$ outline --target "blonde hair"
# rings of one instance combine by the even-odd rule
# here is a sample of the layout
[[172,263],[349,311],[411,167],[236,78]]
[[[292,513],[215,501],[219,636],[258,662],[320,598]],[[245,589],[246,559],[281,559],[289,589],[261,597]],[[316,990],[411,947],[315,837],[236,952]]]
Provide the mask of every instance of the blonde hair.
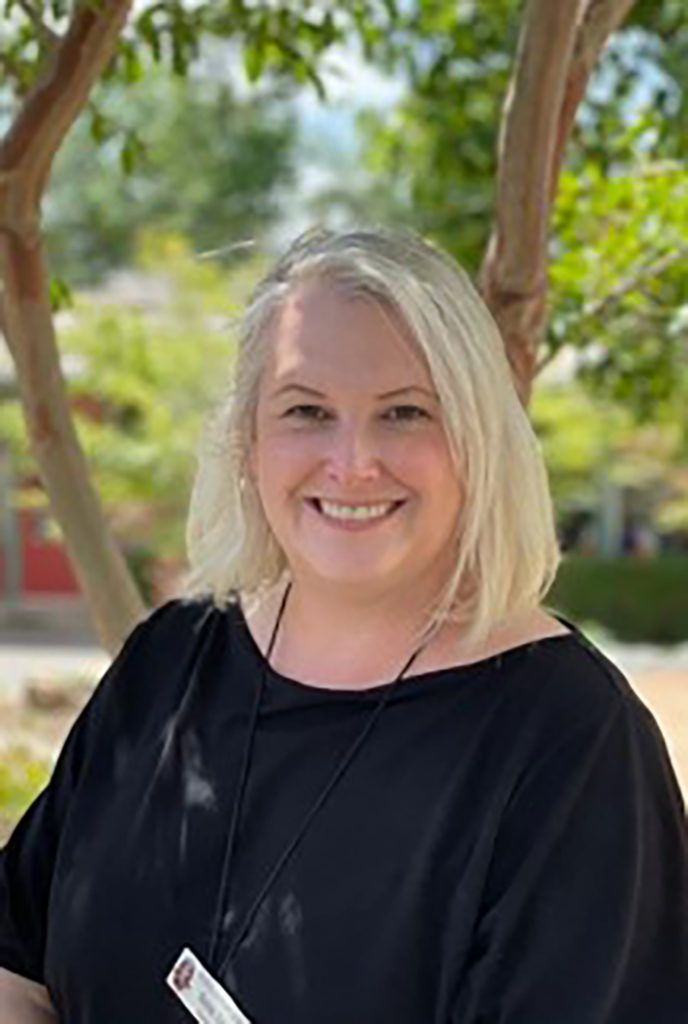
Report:
[[240,324],[235,372],[227,396],[208,421],[200,449],[187,526],[187,544],[190,568],[185,587],[187,595],[209,594],[220,609],[240,596],[257,599],[289,573],[286,558],[272,533],[246,466],[252,441],[260,378],[268,355],[267,326],[287,296],[306,279],[319,278],[342,288],[347,296],[372,299],[395,312],[407,326],[427,364],[442,405],[447,436],[465,496],[453,540],[456,553],[454,567],[416,639],[428,640],[447,618],[463,626],[462,647],[478,645],[501,619],[539,604],[555,578],[560,558],[548,481],[539,444],[517,394],[499,330],[467,274],[449,257],[411,233],[382,229],[330,231],[317,228],[298,237],[258,285]]

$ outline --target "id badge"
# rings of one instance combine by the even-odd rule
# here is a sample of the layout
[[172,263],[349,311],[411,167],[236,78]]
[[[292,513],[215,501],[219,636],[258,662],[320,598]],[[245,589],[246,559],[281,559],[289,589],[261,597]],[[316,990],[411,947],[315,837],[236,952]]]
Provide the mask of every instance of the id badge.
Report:
[[227,991],[208,971],[188,947],[181,953],[165,980],[199,1024],[252,1024],[241,1010]]

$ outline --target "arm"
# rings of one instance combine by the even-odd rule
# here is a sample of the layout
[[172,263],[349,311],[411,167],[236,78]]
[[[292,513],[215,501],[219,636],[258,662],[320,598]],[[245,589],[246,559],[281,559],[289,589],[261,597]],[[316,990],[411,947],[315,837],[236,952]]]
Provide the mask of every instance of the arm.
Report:
[[[0,978],[0,1024],[56,1020],[44,983],[52,965],[57,978],[63,950],[60,942],[49,944],[51,902],[56,892],[55,871],[61,852],[73,849],[80,839],[70,828],[80,801],[88,801],[90,780],[113,761],[120,742],[134,742],[150,704],[150,694],[144,683],[167,665],[171,650],[177,654],[181,681],[196,654],[196,644],[206,641],[205,620],[215,621],[206,605],[171,601],[159,609],[132,632],[74,724],[58,758],[49,783],[28,808],[15,827],[6,846],[0,850],[0,968],[5,968]],[[51,985],[54,1000],[59,1006],[61,992]]]
[[56,1024],[58,1018],[51,1004],[47,989],[42,985],[0,967],[0,1024],[50,1024]]
[[54,869],[61,839],[73,797],[88,770],[90,753],[100,732],[103,719],[112,703],[109,695],[119,679],[122,685],[128,679],[127,669],[144,627],[139,625],[130,635],[120,653],[101,680],[90,700],[73,725],[58,758],[49,783],[28,808],[15,827],[5,847],[0,850],[0,1024],[52,1020],[51,1005],[44,987],[45,953],[48,930],[48,916]]

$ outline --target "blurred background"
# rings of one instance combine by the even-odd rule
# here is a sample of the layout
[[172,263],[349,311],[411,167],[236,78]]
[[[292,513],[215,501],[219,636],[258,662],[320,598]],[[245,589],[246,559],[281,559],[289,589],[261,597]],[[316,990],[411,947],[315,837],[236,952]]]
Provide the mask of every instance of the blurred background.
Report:
[[[494,218],[500,124],[526,5],[517,1],[437,3],[325,6],[235,5],[244,35],[183,18],[184,4],[154,6],[180,15],[165,31],[142,4],[116,64],[104,72],[56,155],[42,206],[54,319],[71,414],[112,533],[147,607],[175,596],[184,567],[184,526],[201,425],[230,377],[234,352],[233,323],[257,278],[280,246],[309,224],[338,226],[366,222],[411,226],[447,249],[477,278]],[[688,791],[688,191],[685,144],[688,133],[688,7],[658,0],[634,5],[597,60],[571,133],[550,221],[548,314],[529,408],[548,466],[565,562],[546,603],[573,620],[620,665],[662,725],[684,792]],[[45,780],[63,737],[109,659],[37,464],[20,398],[17,364],[0,334],[0,837]],[[6,17],[0,39],[7,81],[0,85],[0,130],[8,132],[40,66],[42,35],[70,17],[67,5],[46,6],[41,30],[31,7]],[[307,28],[316,9],[319,37]]]

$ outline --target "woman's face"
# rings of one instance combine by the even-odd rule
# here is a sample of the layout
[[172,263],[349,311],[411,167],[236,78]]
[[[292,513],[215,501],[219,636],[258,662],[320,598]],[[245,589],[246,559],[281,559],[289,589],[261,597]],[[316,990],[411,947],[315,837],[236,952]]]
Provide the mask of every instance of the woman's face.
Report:
[[[348,299],[326,282],[311,281],[292,293],[268,330],[269,357],[261,379],[250,468],[270,526],[287,559],[294,581],[354,587],[362,599],[397,587],[442,585],[452,560],[448,547],[460,507],[460,488],[443,425],[440,405],[429,373],[397,317],[373,301]],[[376,512],[375,518],[353,518],[342,505]],[[347,518],[335,518],[323,502],[335,503]]]

